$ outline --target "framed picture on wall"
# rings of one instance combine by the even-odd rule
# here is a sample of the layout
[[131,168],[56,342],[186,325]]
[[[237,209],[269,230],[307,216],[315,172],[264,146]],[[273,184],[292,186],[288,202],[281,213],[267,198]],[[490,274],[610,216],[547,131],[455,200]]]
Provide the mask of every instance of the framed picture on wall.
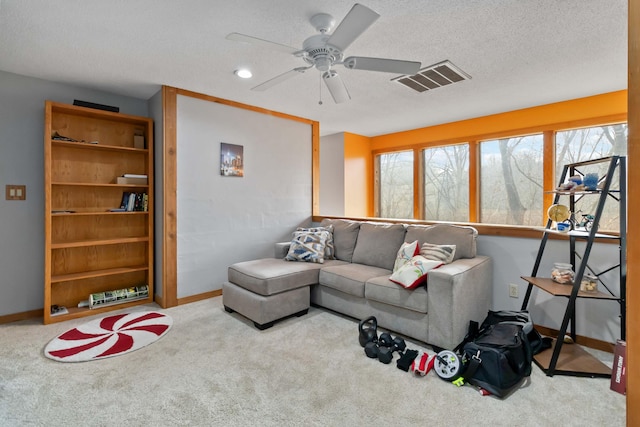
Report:
[[220,173],[222,176],[243,177],[243,146],[225,143],[220,143]]

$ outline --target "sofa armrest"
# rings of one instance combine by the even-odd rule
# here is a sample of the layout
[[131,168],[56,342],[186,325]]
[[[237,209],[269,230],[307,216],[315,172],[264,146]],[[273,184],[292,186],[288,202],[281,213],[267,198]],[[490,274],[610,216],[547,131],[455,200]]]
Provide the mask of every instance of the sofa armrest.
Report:
[[478,256],[470,259],[460,259],[429,272],[427,281],[429,330],[428,335],[430,344],[451,350],[462,341],[468,330],[469,321],[474,320],[480,322],[485,318],[491,306],[493,280],[492,259],[486,256]]
[[274,251],[274,257],[277,258],[281,259],[285,257],[288,253],[291,242],[279,242],[275,244]]

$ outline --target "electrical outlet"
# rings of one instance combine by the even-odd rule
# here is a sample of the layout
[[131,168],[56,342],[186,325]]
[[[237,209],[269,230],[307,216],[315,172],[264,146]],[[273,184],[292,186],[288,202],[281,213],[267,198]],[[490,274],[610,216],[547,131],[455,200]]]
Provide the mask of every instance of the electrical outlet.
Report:
[[514,284],[509,284],[509,296],[513,298],[518,298],[519,292],[519,290],[518,285]]

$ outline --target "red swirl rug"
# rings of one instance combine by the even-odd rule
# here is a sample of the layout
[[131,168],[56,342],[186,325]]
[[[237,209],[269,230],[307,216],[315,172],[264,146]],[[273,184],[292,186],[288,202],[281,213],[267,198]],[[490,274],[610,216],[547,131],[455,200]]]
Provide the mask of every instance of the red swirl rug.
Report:
[[127,314],[120,314],[94,320],[67,331],[50,341],[44,349],[45,356],[54,360],[65,362],[77,362],[97,360],[125,354],[146,346],[154,342],[167,333],[173,323],[171,317],[160,312],[138,312]]

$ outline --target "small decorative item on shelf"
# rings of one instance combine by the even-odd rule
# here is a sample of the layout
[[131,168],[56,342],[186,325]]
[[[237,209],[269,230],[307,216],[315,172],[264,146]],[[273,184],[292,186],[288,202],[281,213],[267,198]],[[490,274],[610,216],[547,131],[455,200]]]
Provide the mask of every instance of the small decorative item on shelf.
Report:
[[548,208],[547,213],[549,218],[553,221],[557,223],[564,222],[570,218],[570,213],[569,209],[566,205],[558,204],[553,204]]
[[570,230],[571,226],[572,225],[568,222],[558,222],[556,226],[557,231],[562,232],[567,232]]
[[554,267],[551,272],[551,276],[552,280],[558,283],[563,284],[572,284],[574,277],[574,272],[571,264],[567,263],[554,263]]
[[592,191],[597,189],[598,182],[599,178],[597,173],[587,173],[584,177],[584,185],[586,190],[588,190]]
[[583,182],[582,177],[579,175],[574,175],[569,178],[570,183],[571,182],[574,182],[576,186],[577,185],[581,185]]
[[594,293],[598,291],[598,280],[597,276],[585,274],[582,279],[581,282],[580,287],[580,291],[589,292]]

